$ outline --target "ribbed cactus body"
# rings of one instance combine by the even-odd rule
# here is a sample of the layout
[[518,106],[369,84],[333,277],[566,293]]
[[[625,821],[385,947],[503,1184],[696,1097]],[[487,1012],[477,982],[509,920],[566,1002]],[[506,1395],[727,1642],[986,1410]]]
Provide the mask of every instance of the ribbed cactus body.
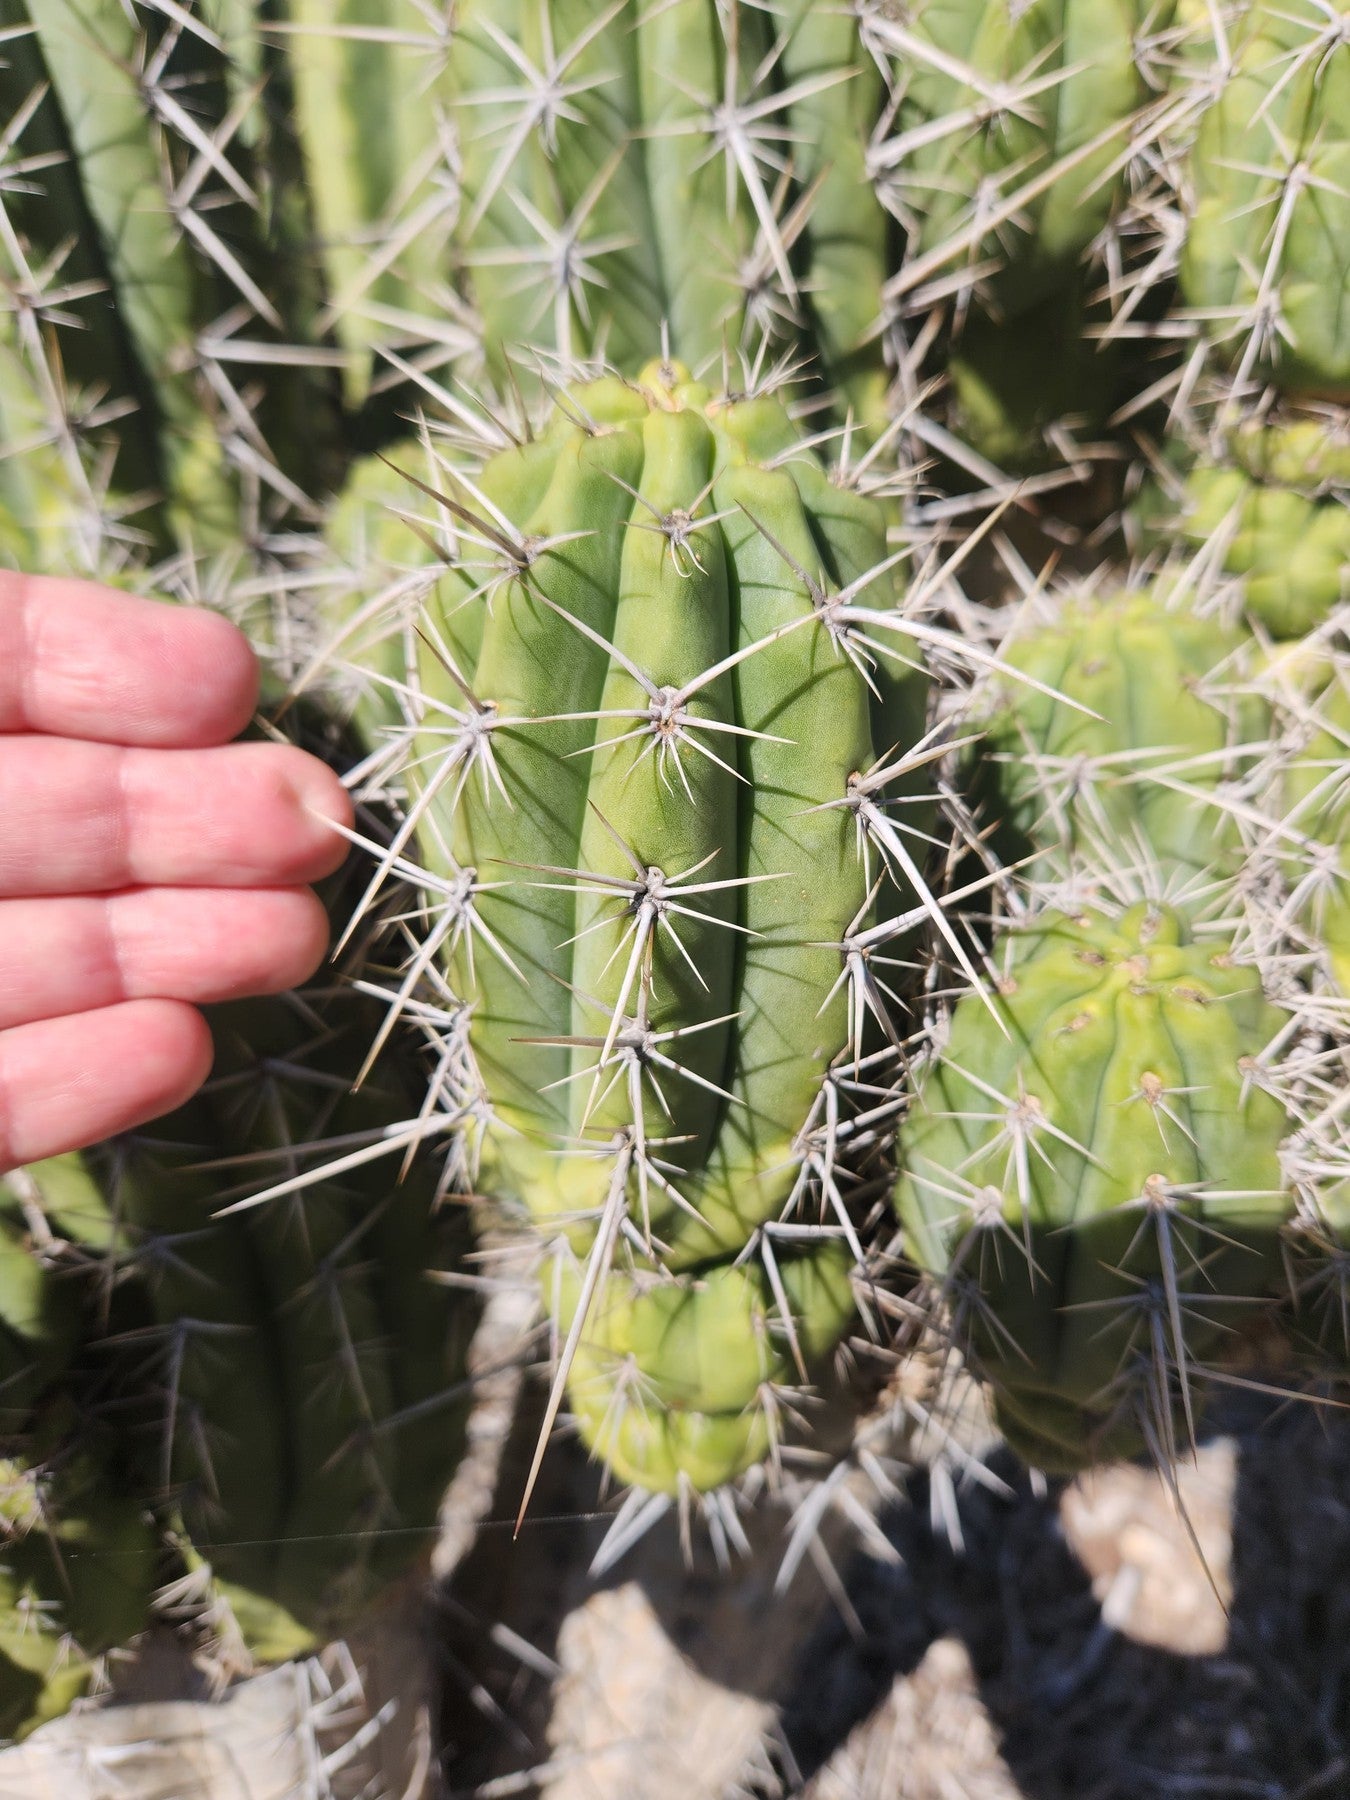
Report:
[[1229,22],[1231,62],[1203,119],[1188,161],[1190,211],[1180,269],[1183,297],[1210,336],[1228,346],[1239,370],[1289,390],[1343,397],[1350,393],[1350,47],[1341,11],[1298,0],[1288,5],[1255,0]]
[[[10,227],[3,253],[6,278],[48,317],[48,368],[99,392],[98,438],[116,446],[113,492],[137,498],[141,532],[215,549],[236,536],[240,468],[276,467],[280,481],[318,486],[333,475],[334,409],[315,340],[315,289],[305,242],[305,202],[277,114],[259,101],[271,73],[239,7],[217,0],[190,23],[153,12],[80,6],[65,0],[4,0],[0,23],[14,32],[0,75],[0,113],[16,122],[15,154],[31,161],[32,174],[5,194]],[[249,364],[262,381],[246,403],[232,387]],[[57,269],[67,286],[57,304],[44,289]],[[167,518],[145,508],[160,495],[170,503]]]
[[[328,1008],[316,992],[307,1005],[278,1000],[244,1003],[214,1013],[217,1060],[208,1090],[161,1125],[97,1159],[128,1242],[128,1268],[147,1296],[151,1317],[141,1361],[160,1397],[145,1421],[146,1444],[158,1447],[156,1503],[172,1510],[192,1545],[263,1637],[257,1655],[289,1654],[344,1628],[390,1575],[422,1554],[463,1430],[462,1373],[469,1316],[461,1298],[434,1280],[463,1249],[462,1220],[434,1218],[432,1174],[422,1163],[401,1185],[378,1160],[233,1214],[224,1210],[265,1181],[301,1175],[321,1155],[312,1148],[331,1136],[342,1149],[377,1139],[392,1110],[385,1085],[400,1078],[396,1061],[356,1096],[347,1092],[374,1027],[353,1029],[352,1006]],[[406,1088],[392,1098],[410,1114],[416,1103]]]
[[[889,919],[917,908],[912,878],[926,856],[908,753],[925,732],[926,684],[899,609],[884,506],[834,478],[774,395],[721,397],[664,362],[630,382],[610,376],[566,390],[542,434],[466,473],[408,443],[391,456],[401,493],[373,466],[360,469],[328,535],[337,645],[394,698],[382,729],[402,744],[409,804],[404,853],[424,869],[431,935],[459,1009],[445,1064],[478,1187],[521,1206],[563,1260],[602,1256],[606,1271],[578,1326],[575,1368],[594,1386],[653,1307],[696,1318],[714,1294],[764,1295],[758,1234],[803,1213],[824,1089],[850,1054],[880,1041],[863,995],[865,957],[904,955]],[[602,1429],[597,1400],[577,1401],[596,1451],[650,1486],[720,1485],[763,1451],[767,1426],[754,1397],[784,1365],[777,1323],[747,1336],[748,1391],[731,1409],[671,1398],[680,1420]],[[377,580],[353,597],[340,570],[355,543],[377,543]],[[821,1348],[831,1339],[806,1282],[804,1340]],[[659,1362],[647,1368],[653,1395],[680,1389]],[[826,1306],[837,1338],[851,1301]],[[890,847],[866,849],[883,815]],[[411,649],[417,666],[398,680],[398,653]]]
[[849,13],[794,4],[774,10],[690,0],[649,8],[624,0],[602,10],[565,0],[507,6],[476,0],[460,9],[449,75],[463,177],[456,236],[466,287],[482,319],[491,374],[521,380],[537,354],[569,363],[598,355],[628,375],[666,349],[709,377],[755,351],[765,333],[787,345],[817,338],[820,371],[869,424],[879,424],[884,375],[880,341],[888,221],[866,178],[863,152],[881,106],[881,83]]
[[1147,545],[1177,543],[1239,582],[1244,610],[1276,639],[1296,639],[1317,627],[1350,593],[1350,447],[1344,422],[1329,408],[1322,412],[1278,416],[1270,422],[1238,428],[1226,437],[1218,454],[1209,450],[1194,459],[1172,452],[1188,469],[1146,487],[1134,513]]
[[[570,1403],[585,1442],[621,1482],[656,1492],[708,1491],[724,1485],[772,1452],[781,1426],[780,1402],[820,1367],[855,1313],[847,1247],[828,1243],[805,1255],[782,1257],[777,1294],[760,1265],[717,1264],[690,1279],[673,1280],[654,1269],[612,1273],[594,1304],[570,1374]],[[547,1282],[546,1295],[564,1332],[575,1317],[578,1280],[572,1275],[557,1295]]]
[[897,1203],[910,1254],[943,1285],[977,1369],[992,1385],[1001,1426],[1016,1449],[1043,1469],[1072,1469],[1098,1457],[1169,1448],[1173,1407],[1186,1408],[1190,1374],[1218,1351],[1249,1302],[1258,1301],[1269,1284],[1279,1230],[1288,1212],[1276,1152],[1287,1123],[1282,1109],[1252,1078],[1250,1067],[1281,1025],[1253,970],[1238,964],[1222,944],[1191,942],[1181,915],[1140,906],[1120,917],[1048,915],[1008,939],[996,1021],[973,995],[958,1003],[944,1049],[927,1073],[902,1132]]
[[892,207],[913,226],[914,247],[948,275],[967,268],[983,282],[1000,315],[1013,315],[1068,284],[1089,246],[1123,196],[1122,159],[1134,117],[1151,96],[1134,48],[1142,28],[1165,28],[1170,7],[1145,9],[1131,0],[1094,4],[1089,0],[919,0],[896,24],[876,27],[894,57],[900,92],[892,139],[880,148],[879,170]]
[[1002,658],[1013,673],[992,678],[983,716],[988,731],[980,752],[980,777],[997,795],[990,803],[1015,836],[1017,853],[1036,852],[1035,873],[1130,866],[1166,883],[1231,872],[1241,848],[1240,831],[1222,802],[1256,758],[1269,729],[1269,710],[1244,687],[1246,642],[1241,633],[1140,592],[1068,601],[1053,622],[1018,633]]
[[451,276],[450,238],[458,199],[450,165],[449,82],[450,10],[379,0],[285,0],[235,41],[239,51],[254,45],[272,80],[285,79],[293,99],[293,127],[313,224],[324,303],[322,323],[331,327],[346,354],[343,376],[348,404],[354,411],[368,398],[372,382],[388,376],[379,346],[407,348],[420,342],[428,321],[437,316],[452,346],[462,342]]
[[[522,561],[506,565],[496,544],[466,545],[460,574],[438,585],[421,673],[429,707],[415,780],[440,784],[423,853],[444,881],[464,884],[454,973],[470,1009],[469,1040],[490,1108],[485,1169],[541,1219],[587,1220],[605,1201],[616,1135],[638,1127],[655,1143],[680,1199],[654,1184],[643,1215],[675,1266],[736,1249],[786,1202],[797,1172],[796,1138],[847,1032],[840,945],[855,919],[867,917],[870,878],[855,848],[850,778],[922,733],[923,683],[911,673],[885,558],[884,514],[871,502],[831,485],[775,400],[714,403],[706,390],[653,369],[642,387],[606,380],[566,400],[539,461],[512,451],[487,466],[482,491],[508,512]],[[832,634],[827,604],[860,566],[880,571],[858,599],[884,615],[876,695]],[[472,698],[446,677],[452,659]]]

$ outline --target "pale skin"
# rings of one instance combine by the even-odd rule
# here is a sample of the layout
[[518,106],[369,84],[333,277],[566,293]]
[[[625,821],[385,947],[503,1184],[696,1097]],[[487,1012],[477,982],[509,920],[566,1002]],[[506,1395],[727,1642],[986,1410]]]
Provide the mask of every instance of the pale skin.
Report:
[[334,774],[292,746],[231,742],[249,722],[258,700],[258,666],[241,632],[218,615],[129,596],[86,582],[0,572],[0,1170],[80,1147],[151,1120],[187,1099],[210,1073],[211,1041],[199,1004],[288,989],[313,973],[327,952],[328,921],[309,885],[337,868],[347,849],[337,825],[351,825],[351,803]]

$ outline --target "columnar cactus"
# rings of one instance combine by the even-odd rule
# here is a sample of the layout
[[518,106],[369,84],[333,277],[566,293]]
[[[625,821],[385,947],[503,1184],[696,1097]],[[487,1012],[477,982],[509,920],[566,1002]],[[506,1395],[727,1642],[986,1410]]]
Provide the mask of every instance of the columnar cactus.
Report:
[[1105,6],[1080,0],[1036,0],[1028,6],[1005,0],[921,0],[897,15],[882,7],[867,13],[867,30],[888,58],[897,95],[892,136],[879,140],[871,159],[882,193],[911,234],[912,283],[922,275],[982,290],[996,316],[1011,317],[1071,284],[1085,253],[1122,201],[1131,133],[1153,94],[1139,44],[1147,33],[1165,33],[1173,7],[1116,0]]
[[[445,470],[439,487],[454,544],[434,586],[425,580],[409,709],[418,721],[406,772],[432,931],[460,1004],[461,1057],[446,1060],[488,1190],[511,1199],[592,1270],[569,1354],[590,1358],[646,1332],[636,1318],[669,1305],[701,1317],[704,1292],[784,1299],[759,1277],[715,1272],[811,1208],[826,1236],[851,1229],[814,1174],[821,1095],[887,1015],[886,947],[917,914],[921,836],[891,800],[904,797],[924,727],[925,688],[898,604],[882,506],[830,477],[774,395],[719,399],[677,365],[656,363],[632,383],[609,377],[568,390],[539,439],[491,457],[477,476]],[[762,1428],[739,1426],[735,1457],[692,1452],[681,1467],[695,1485],[728,1481],[764,1444]],[[749,1336],[744,1355],[752,1392],[778,1363]],[[679,1433],[653,1457],[644,1480],[669,1486]],[[806,1317],[799,1341],[821,1348],[832,1334]],[[628,1473],[638,1474],[632,1431],[618,1430]],[[645,1367],[656,1391],[681,1377],[658,1364]],[[824,1315],[843,1325],[835,1290]]]
[[880,422],[884,382],[881,342],[887,223],[866,182],[862,153],[882,103],[878,70],[862,53],[849,9],[823,9],[795,0],[770,12],[734,1],[680,0],[652,9],[621,0],[599,11],[567,0],[509,6],[477,0],[460,8],[449,72],[452,117],[461,148],[461,189],[456,234],[467,293],[477,307],[495,380],[520,380],[535,356],[569,367],[598,355],[628,375],[665,350],[708,375],[757,352],[765,336],[789,348],[816,340],[823,374],[872,426]]
[[1230,14],[1222,34],[1205,18],[1212,55],[1194,78],[1213,95],[1186,162],[1187,218],[1180,272],[1183,301],[1199,316],[1206,333],[1226,347],[1238,378],[1256,377],[1289,391],[1342,399],[1350,393],[1350,279],[1345,250],[1350,233],[1350,53],[1341,10],[1309,0],[1255,0]]
[[[213,1014],[217,1064],[205,1093],[162,1124],[90,1156],[118,1219],[127,1276],[144,1293],[149,1319],[136,1335],[136,1390],[147,1394],[146,1435],[160,1513],[168,1508],[225,1592],[240,1606],[254,1653],[268,1661],[340,1632],[389,1576],[423,1555],[464,1424],[463,1362],[472,1309],[435,1276],[454,1267],[465,1246],[463,1217],[433,1215],[434,1180],[423,1162],[400,1185],[383,1161],[366,1161],[318,1180],[306,1179],[328,1140],[341,1150],[377,1143],[390,1117],[415,1113],[415,1092],[403,1084],[392,1109],[384,1087],[401,1079],[387,1056],[378,1079],[355,1096],[346,1092],[370,1042],[370,1008],[350,1001],[336,1007],[316,989],[300,999],[241,1003]],[[253,1206],[247,1197],[269,1178],[293,1190]]]
[[[113,450],[112,490],[136,506],[138,530],[165,545],[180,535],[200,549],[228,544],[238,533],[237,500],[241,478],[316,486],[336,475],[332,438],[336,420],[314,335],[315,294],[304,255],[277,256],[277,249],[299,249],[309,230],[287,153],[269,140],[278,116],[258,103],[262,67],[240,67],[231,57],[250,34],[218,30],[237,16],[213,2],[207,20],[170,16],[151,9],[86,8],[61,0],[3,0],[6,56],[0,68],[0,114],[8,121],[4,153],[20,171],[6,186],[0,271],[19,311],[42,319],[55,377],[99,393],[91,426]],[[246,399],[234,384],[250,365],[266,381]],[[169,501],[169,517],[148,504],[157,491]]]

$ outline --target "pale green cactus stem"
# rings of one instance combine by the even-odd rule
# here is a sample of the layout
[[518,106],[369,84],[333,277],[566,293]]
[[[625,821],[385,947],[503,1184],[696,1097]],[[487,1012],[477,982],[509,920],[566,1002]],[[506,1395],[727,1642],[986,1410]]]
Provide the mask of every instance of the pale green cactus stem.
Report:
[[[416,972],[438,953],[462,1007],[450,1105],[481,1160],[475,1184],[516,1203],[588,1266],[564,1368],[592,1342],[589,1306],[633,1279],[700,1284],[750,1246],[755,1284],[761,1231],[789,1214],[835,1152],[816,1141],[823,1095],[838,1069],[897,1032],[886,987],[902,936],[934,901],[922,885],[923,821],[891,804],[915,796],[927,690],[901,611],[884,507],[832,476],[774,395],[722,400],[665,362],[630,383],[609,376],[568,390],[539,438],[493,456],[473,475],[447,465],[420,491],[405,483],[421,517],[395,550],[421,595],[416,667],[401,687],[416,727],[407,756],[408,818],[384,867],[421,863],[432,931],[396,997],[409,1006]],[[337,636],[404,630],[395,576]],[[384,485],[373,470],[359,479],[348,520],[366,519]],[[740,1459],[702,1460],[690,1449],[689,1480],[730,1479]],[[372,641],[356,660],[381,668],[390,652]],[[852,1230],[842,1212],[827,1214],[825,1234]]]
[[1350,43],[1341,9],[1305,0],[1255,0],[1233,21],[1229,66],[1202,121],[1186,164],[1189,215],[1180,269],[1183,298],[1242,378],[1265,380],[1284,390],[1342,399],[1350,395]]
[[[326,294],[320,326],[332,325],[347,355],[343,374],[347,406],[355,412],[367,399],[373,382],[392,372],[379,352],[384,344],[415,355],[439,334],[448,354],[467,352],[471,342],[450,282],[450,248],[457,198],[449,168],[451,22],[428,8],[390,6],[387,0],[283,0],[278,16],[252,26],[268,44],[281,48],[293,91],[295,128],[311,200]],[[454,36],[456,61],[468,54],[461,37],[469,8],[460,7]],[[253,11],[259,0],[233,0]],[[250,41],[239,33],[241,53]]]
[[1210,574],[1212,564],[1239,583],[1243,609],[1276,639],[1298,639],[1323,622],[1350,593],[1350,446],[1344,418],[1327,408],[1302,414],[1285,410],[1270,420],[1237,427],[1223,438],[1217,454],[1209,449],[1193,460],[1183,451],[1171,451],[1186,473],[1161,468],[1135,504],[1132,518],[1146,548],[1176,544],[1192,554]]
[[840,404],[874,432],[884,424],[881,286],[886,274],[887,219],[866,178],[865,149],[882,101],[880,77],[849,10],[792,5],[780,11],[700,0],[644,7],[627,0],[599,9],[568,0],[503,7],[474,0],[460,12],[450,76],[463,175],[457,237],[465,284],[483,321],[489,373],[498,383],[528,381],[533,359],[568,370],[598,358],[629,376],[657,354],[673,354],[712,380],[725,362],[734,381],[766,337],[795,355],[816,335],[820,375]]
[[1125,198],[1124,170],[1132,131],[1152,96],[1136,40],[1166,30],[1172,7],[1140,5],[1140,0],[1037,0],[1028,6],[1004,0],[921,0],[897,14],[878,7],[869,28],[893,60],[894,135],[878,146],[872,164],[889,206],[911,229],[910,267],[900,273],[906,292],[923,282],[956,283],[982,293],[995,316],[1010,318],[1071,283],[1084,255]]
[[1141,904],[1116,919],[1094,912],[1044,915],[1003,941],[996,1021],[974,996],[958,1002],[946,1042],[925,1075],[901,1134],[897,1204],[910,1256],[938,1282],[952,1312],[961,1346],[991,1387],[1000,1424],[1013,1447],[1036,1467],[1066,1473],[1099,1459],[1143,1452],[1169,1459],[1196,1428],[1198,1376],[1273,1286],[1280,1230],[1291,1212],[1276,1152],[1290,1122],[1258,1078],[1256,1061],[1282,1027],[1284,1017],[1265,1000],[1255,970],[1240,965],[1224,942],[1192,942],[1181,915]]
[[[7,28],[6,57],[0,71],[0,110],[11,123],[0,264],[17,297],[42,320],[48,372],[80,430],[117,451],[102,477],[111,513],[134,499],[139,540],[161,550],[184,544],[197,555],[229,545],[239,534],[239,498],[256,478],[270,496],[305,505],[297,484],[316,492],[336,477],[337,410],[327,349],[316,341],[319,294],[309,247],[312,231],[292,135],[277,105],[261,97],[284,84],[256,38],[252,0],[207,0],[188,17],[149,9],[91,7],[64,0],[2,0],[0,25]],[[73,410],[80,392],[92,395],[81,416]]]
[[[439,584],[422,663],[428,727],[413,773],[429,797],[424,855],[445,883],[459,989],[472,1003],[470,1041],[492,1110],[485,1171],[542,1219],[592,1216],[607,1192],[615,1131],[672,1140],[660,1158],[683,1172],[678,1204],[662,1179],[645,1190],[643,1221],[678,1264],[735,1249],[786,1201],[796,1176],[794,1141],[848,1029],[840,946],[866,908],[870,879],[854,848],[854,775],[921,736],[922,689],[896,607],[880,511],[861,497],[828,488],[833,514],[813,512],[818,469],[775,400],[720,405],[681,376],[652,369],[644,388],[607,380],[575,391],[550,429],[551,464],[512,451],[488,464],[480,492],[509,522],[519,562],[502,558],[503,526],[484,526],[458,580]],[[872,584],[852,582],[856,606],[877,611],[877,663],[892,670],[878,703],[849,652],[847,597],[831,633],[827,602],[860,545],[832,546],[836,524],[868,542]]]
[[876,434],[885,428],[887,376],[883,353],[881,295],[891,267],[891,225],[872,188],[866,159],[869,142],[881,116],[885,89],[879,67],[861,41],[852,9],[793,0],[774,14],[785,37],[783,79],[800,94],[790,110],[794,174],[809,200],[809,268],[801,286],[818,347],[820,374],[841,412],[846,404],[855,420]]
[[1145,591],[1065,600],[1047,623],[1020,630],[1002,657],[1009,673],[992,677],[975,710],[987,734],[975,753],[982,790],[1008,841],[1009,861],[1033,853],[1033,878],[1133,867],[1151,892],[1231,881],[1244,848],[1235,802],[1241,783],[1259,760],[1270,734],[1269,710],[1251,684],[1254,648],[1243,634]]
[[[659,349],[659,325],[667,306],[653,196],[644,177],[644,154],[631,139],[644,113],[643,77],[660,82],[678,68],[691,91],[707,76],[711,47],[698,32],[714,29],[711,12],[686,0],[657,10],[644,28],[661,60],[653,70],[639,60],[637,19],[624,0],[607,8],[586,8],[570,0],[495,5],[470,2],[460,12],[450,75],[462,168],[458,234],[467,285],[484,323],[489,370],[500,381],[528,346],[569,359],[587,357],[597,341],[622,362],[639,362]],[[729,285],[699,293],[714,336],[733,296]],[[702,216],[687,187],[678,194],[695,220]],[[703,268],[714,272],[720,247],[707,245]],[[649,153],[659,159],[665,141],[657,139]],[[715,169],[703,181],[719,193]],[[687,322],[674,318],[677,339]]]
[[[830,1355],[854,1314],[849,1251],[842,1242],[826,1243],[803,1255],[784,1255],[776,1265],[777,1292],[762,1265],[718,1263],[703,1273],[673,1278],[657,1269],[612,1271],[590,1309],[569,1376],[569,1402],[586,1444],[616,1478],[634,1488],[675,1496],[716,1490],[769,1456],[786,1424],[779,1406],[801,1404],[797,1390]],[[557,1279],[546,1264],[545,1297],[562,1332],[574,1323],[581,1276],[569,1267]]]
[[313,663],[294,684],[300,694],[316,681],[350,700],[352,721],[369,751],[376,755],[380,746],[409,729],[408,669],[416,660],[416,629],[426,598],[456,555],[455,523],[433,497],[443,477],[438,461],[416,440],[402,440],[380,455],[361,458],[352,465],[344,486],[326,515],[322,539],[313,543],[319,612],[326,630]]
[[150,51],[139,23],[118,7],[100,10],[96,18],[67,0],[6,0],[5,23],[18,27],[29,25],[51,92],[44,105],[60,115],[50,131],[66,135],[115,294],[118,312],[165,422],[164,448],[169,486],[176,502],[191,509],[194,528],[209,541],[229,533],[235,516],[217,428],[192,377],[200,280],[171,204],[155,128],[147,125],[146,56]]

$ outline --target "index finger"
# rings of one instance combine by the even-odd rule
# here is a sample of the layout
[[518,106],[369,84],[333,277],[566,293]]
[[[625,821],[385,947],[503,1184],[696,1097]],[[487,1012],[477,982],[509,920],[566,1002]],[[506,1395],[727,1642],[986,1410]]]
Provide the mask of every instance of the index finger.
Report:
[[90,581],[34,576],[0,570],[0,733],[44,733],[147,748],[204,748],[226,743],[244,728],[257,704],[259,676],[256,661],[242,633],[224,617],[201,608],[181,607],[118,592]]

